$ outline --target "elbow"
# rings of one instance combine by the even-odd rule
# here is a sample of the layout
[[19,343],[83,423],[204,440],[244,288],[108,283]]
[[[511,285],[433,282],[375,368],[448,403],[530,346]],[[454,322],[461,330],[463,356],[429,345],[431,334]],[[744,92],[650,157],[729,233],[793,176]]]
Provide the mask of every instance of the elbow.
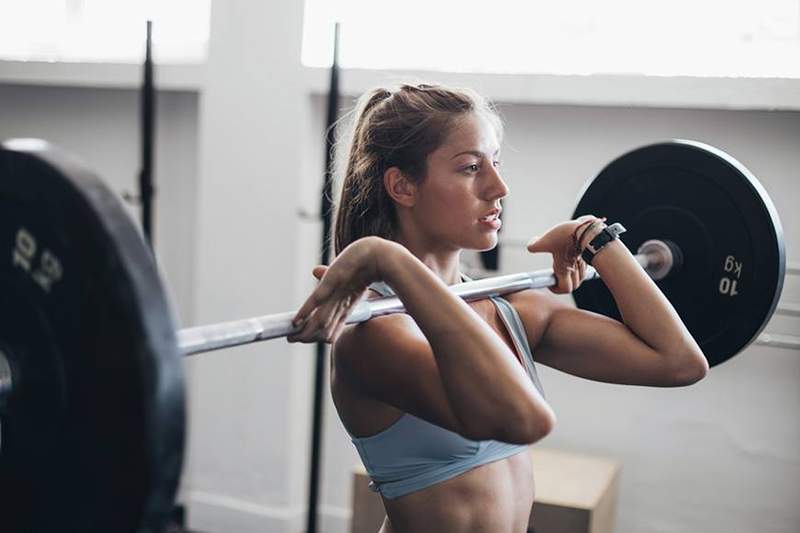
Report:
[[458,433],[468,439],[477,441],[492,440],[514,444],[531,444],[540,440],[552,432],[556,424],[556,415],[548,404],[539,395],[531,393],[517,398],[512,402],[503,406],[495,405],[479,414],[473,410],[468,417],[461,418]]
[[703,379],[707,374],[709,370],[709,365],[707,359],[699,348],[680,358],[680,364],[676,366],[672,374],[671,385],[677,387],[689,386]]
[[532,444],[542,439],[552,432],[556,424],[556,417],[553,411],[547,406],[540,405],[533,408],[529,409],[502,426],[495,431],[494,440],[515,444]]

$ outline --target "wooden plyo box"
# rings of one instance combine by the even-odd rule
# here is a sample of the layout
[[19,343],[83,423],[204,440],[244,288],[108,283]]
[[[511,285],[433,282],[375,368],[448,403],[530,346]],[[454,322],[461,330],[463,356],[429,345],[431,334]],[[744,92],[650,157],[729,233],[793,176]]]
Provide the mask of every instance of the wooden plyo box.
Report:
[[[613,533],[621,467],[619,462],[605,458],[555,450],[531,447],[535,475],[536,493],[531,515],[530,530],[536,533]],[[369,479],[360,463],[354,470],[351,533],[376,533],[382,524],[385,514],[380,496],[368,489]]]
[[530,526],[535,533],[613,533],[621,467],[619,462],[606,458],[533,447],[531,449],[536,486],[536,493],[531,515]]

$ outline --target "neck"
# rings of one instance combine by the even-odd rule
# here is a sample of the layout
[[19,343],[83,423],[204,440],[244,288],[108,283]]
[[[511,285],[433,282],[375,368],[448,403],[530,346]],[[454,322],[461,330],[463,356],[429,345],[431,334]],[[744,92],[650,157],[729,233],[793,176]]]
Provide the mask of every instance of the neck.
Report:
[[459,266],[461,250],[460,248],[447,248],[432,246],[431,243],[424,242],[418,238],[411,238],[405,235],[397,235],[397,242],[403,245],[415,256],[420,260],[438,277],[446,284],[450,285],[462,282]]

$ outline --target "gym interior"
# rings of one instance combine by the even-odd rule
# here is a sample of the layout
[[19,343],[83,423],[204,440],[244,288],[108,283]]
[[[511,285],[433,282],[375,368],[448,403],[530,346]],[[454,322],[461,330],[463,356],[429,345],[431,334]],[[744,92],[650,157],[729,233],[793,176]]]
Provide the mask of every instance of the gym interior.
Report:
[[[43,1],[35,17],[25,1],[4,3],[0,56],[0,139],[41,138],[78,158],[108,185],[137,227],[141,221],[142,120],[145,19],[152,19],[154,101],[152,230],[155,261],[179,329],[298,309],[317,284],[310,270],[319,263],[323,228],[321,199],[326,173],[326,136],[332,89],[334,21],[340,21],[334,110],[343,125],[357,98],[371,88],[421,82],[471,88],[493,101],[504,122],[502,174],[509,188],[494,271],[475,253],[464,253],[464,264],[474,276],[486,277],[551,268],[549,255],[527,253],[524,243],[572,215],[585,186],[611,161],[637,148],[675,139],[695,140],[732,156],[756,178],[770,198],[780,222],[782,288],[760,336],[691,387],[667,388],[616,385],[581,379],[540,364],[538,372],[559,422],[550,434],[533,445],[533,477],[541,465],[531,532],[702,533],[730,532],[793,533],[800,531],[800,343],[800,252],[800,179],[800,4],[796,0],[764,3],[680,2],[659,30],[665,6],[646,8],[632,2],[571,2],[553,10],[514,3],[441,2],[446,5],[305,1],[210,0],[165,7],[120,8],[116,14],[85,1]],[[316,346],[275,339],[184,358],[186,431],[170,529],[214,533],[378,531],[384,514],[378,496],[368,490],[360,459],[335,411],[325,373],[319,406],[315,407]],[[93,10],[108,18],[107,31],[82,36],[83,56],[63,58],[39,42],[69,27],[68,19]],[[180,32],[194,24],[204,28],[196,56],[180,58]],[[592,47],[591,38],[606,31],[623,35],[606,49]],[[125,53],[110,45],[119,24],[121,41],[137,42]],[[400,45],[397,39],[422,40],[432,51]],[[319,417],[317,453],[312,451],[315,413]],[[697,193],[675,189],[676,201]],[[419,35],[441,30],[441,39]],[[506,23],[512,36],[496,31]],[[557,45],[539,47],[548,38]]]

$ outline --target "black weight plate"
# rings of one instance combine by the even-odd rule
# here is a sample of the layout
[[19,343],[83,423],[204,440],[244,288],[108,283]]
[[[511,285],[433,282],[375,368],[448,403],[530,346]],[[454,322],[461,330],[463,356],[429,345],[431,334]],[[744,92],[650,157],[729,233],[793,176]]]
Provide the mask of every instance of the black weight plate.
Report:
[[5,142],[0,149],[0,348],[10,361],[15,387],[2,418],[2,440],[0,452],[0,497],[3,532],[161,532],[171,511],[181,469],[184,437],[184,383],[173,318],[150,254],[127,213],[102,182],[73,159],[39,140]]
[[[781,293],[785,271],[785,251],[781,226],[776,210],[764,188],[746,168],[725,152],[698,142],[677,140],[643,147],[628,153],[610,163],[585,188],[573,216],[588,214],[608,217],[609,222],[620,222],[629,230],[621,239],[634,254],[644,241],[651,239],[671,240],[678,245],[684,256],[683,267],[656,283],[671,302],[713,366],[724,362],[741,351],[756,338],[771,317]],[[620,319],[620,314],[608,289],[601,283],[584,283],[574,296],[577,306]]]

